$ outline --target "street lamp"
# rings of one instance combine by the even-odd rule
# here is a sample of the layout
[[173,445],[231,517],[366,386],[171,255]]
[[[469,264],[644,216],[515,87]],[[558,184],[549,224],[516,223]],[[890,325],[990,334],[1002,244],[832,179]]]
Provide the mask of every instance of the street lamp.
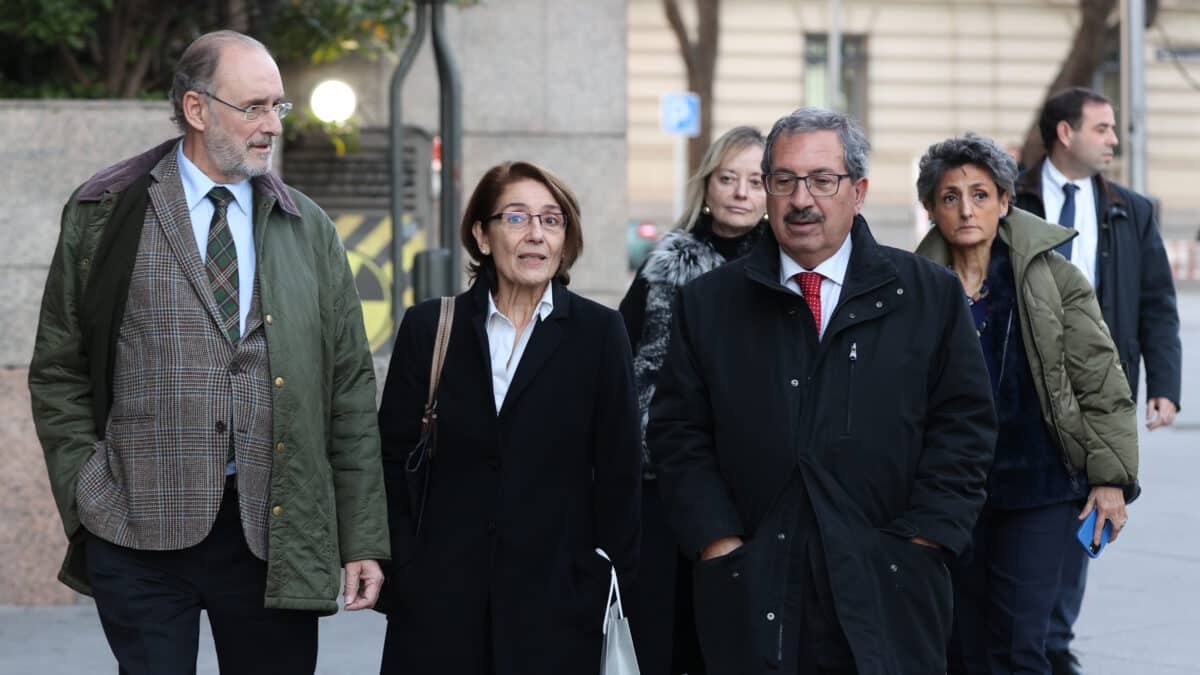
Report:
[[326,80],[315,87],[310,98],[310,106],[313,113],[321,122],[342,125],[354,114],[357,102],[355,93],[349,85],[339,80]]

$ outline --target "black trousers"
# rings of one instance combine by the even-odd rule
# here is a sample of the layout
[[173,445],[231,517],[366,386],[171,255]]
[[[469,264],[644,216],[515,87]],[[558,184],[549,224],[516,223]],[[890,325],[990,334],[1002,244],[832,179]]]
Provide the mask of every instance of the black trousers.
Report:
[[642,505],[641,552],[636,580],[629,589],[622,588],[623,602],[628,615],[641,675],[706,675],[696,632],[693,599],[691,561],[682,555],[668,523],[657,480],[644,480],[643,484]]
[[1050,619],[1059,590],[1060,570],[1072,547],[1082,549],[1072,535],[1078,510],[1074,503],[1069,502],[1024,510],[1002,511],[985,506],[976,524],[971,550],[951,565],[954,584],[954,632],[949,649],[949,672],[954,675],[1051,674],[1051,666],[1045,655]]
[[787,588],[784,605],[781,673],[801,675],[853,675],[857,673],[852,653],[836,614],[824,551],[813,509],[798,474],[790,483],[781,499],[781,505],[793,510],[797,517],[791,535]]
[[266,563],[253,556],[245,541],[238,508],[235,477],[229,477],[218,516],[209,535],[194,547],[173,551],[141,551],[118,546],[89,534],[86,549],[87,570],[104,632],[119,665],[121,675],[187,675],[196,673],[200,611],[207,610],[221,674],[311,675],[315,670],[317,653],[317,613],[304,611],[264,609]]

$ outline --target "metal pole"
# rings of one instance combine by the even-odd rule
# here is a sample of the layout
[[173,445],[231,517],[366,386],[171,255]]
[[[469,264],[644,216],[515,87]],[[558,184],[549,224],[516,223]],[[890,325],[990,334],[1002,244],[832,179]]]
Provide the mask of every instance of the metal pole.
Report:
[[841,0],[830,0],[829,4],[830,18],[830,24],[827,42],[827,87],[828,107],[832,110],[840,110],[841,76],[842,67],[841,58],[842,47],[841,18]]
[[678,223],[683,214],[688,174],[687,159],[687,151],[688,139],[683,133],[673,134],[674,138],[673,165],[674,180],[672,221]]
[[461,251],[455,236],[459,214],[461,170],[462,115],[461,110],[461,87],[456,64],[445,34],[444,19],[445,0],[433,0],[432,38],[439,82],[439,110],[442,147],[441,189],[440,204],[441,246],[450,252],[450,269],[449,293],[457,293],[462,272]]
[[404,157],[402,105],[402,85],[424,40],[428,12],[426,6],[419,4],[415,6],[416,18],[414,28],[393,74],[390,89],[390,141],[389,146],[391,181],[390,207],[392,230],[392,301],[393,329],[398,328],[404,312],[403,297],[405,286],[403,263],[403,231]]
[[1125,148],[1128,184],[1134,191],[1145,194],[1146,190],[1146,127],[1144,37],[1145,15],[1144,0],[1122,0],[1122,27],[1121,34],[1122,80],[1121,88],[1123,125],[1125,131],[1123,141]]

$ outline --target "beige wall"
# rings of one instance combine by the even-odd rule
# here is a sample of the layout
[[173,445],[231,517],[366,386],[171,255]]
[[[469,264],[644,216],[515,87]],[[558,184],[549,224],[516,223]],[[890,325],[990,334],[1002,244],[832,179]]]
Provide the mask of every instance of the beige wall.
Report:
[[[868,36],[868,130],[873,146],[866,214],[873,223],[902,229],[912,222],[915,208],[914,162],[931,142],[972,129],[1007,144],[1022,139],[1068,46],[1078,19],[1077,2],[1065,0],[842,0],[843,32]],[[737,124],[750,123],[767,129],[778,117],[803,104],[803,33],[826,31],[829,19],[826,0],[746,0],[723,5],[714,120],[716,134]],[[672,194],[672,143],[658,128],[658,95],[683,87],[683,71],[675,42],[658,0],[629,0],[629,196],[633,215],[666,221]],[[1172,64],[1156,61],[1155,51],[1163,42],[1158,30],[1146,32],[1149,191],[1162,199],[1168,227],[1193,235],[1200,222],[1200,162],[1200,93],[1189,87]],[[1187,0],[1164,0],[1159,21],[1177,47],[1200,44],[1200,3]],[[1200,80],[1200,63],[1187,67]]]

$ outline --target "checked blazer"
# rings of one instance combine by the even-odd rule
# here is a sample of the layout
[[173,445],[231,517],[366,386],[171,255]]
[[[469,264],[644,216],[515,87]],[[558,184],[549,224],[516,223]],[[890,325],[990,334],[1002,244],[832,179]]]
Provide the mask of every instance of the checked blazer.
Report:
[[154,177],[117,342],[113,370],[112,406],[103,440],[96,441],[96,452],[81,468],[76,492],[81,523],[95,535],[122,546],[143,550],[175,550],[195,545],[207,536],[219,508],[224,488],[226,459],[232,435],[237,463],[239,504],[248,545],[257,558],[267,559],[267,525],[272,457],[272,385],[257,280],[244,335],[234,344],[224,329],[225,315],[217,304],[193,234],[175,153],[167,152],[150,173]]

